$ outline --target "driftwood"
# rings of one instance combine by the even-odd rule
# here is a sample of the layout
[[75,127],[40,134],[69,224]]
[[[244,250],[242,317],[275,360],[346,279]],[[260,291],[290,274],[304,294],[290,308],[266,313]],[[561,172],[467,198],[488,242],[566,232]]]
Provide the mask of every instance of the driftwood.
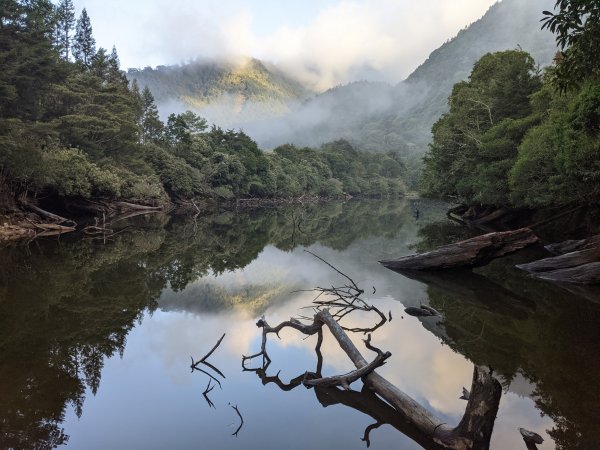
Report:
[[218,384],[221,389],[222,387],[220,380],[210,373],[200,368],[199,365],[202,364],[208,367],[225,379],[225,375],[216,367],[206,360],[214,353],[214,351],[218,348],[225,337],[225,332],[221,337],[208,353],[200,359],[198,361],[194,361],[193,357],[190,356],[192,362],[191,363],[191,372],[198,371],[203,373]]
[[409,307],[405,308],[405,313],[412,316],[417,317],[423,317],[440,316],[441,314],[436,310],[428,305],[422,305],[419,307]]
[[[423,439],[427,440],[427,448],[454,449],[488,449],[501,394],[501,386],[488,369],[475,366],[470,398],[463,418],[455,428],[450,427],[406,394],[378,374],[371,368],[363,374],[363,381],[366,387],[390,405],[396,414],[396,418],[406,426],[416,431],[421,438],[418,442],[423,445]],[[262,342],[261,351],[251,356],[242,358],[242,366],[246,370],[246,361],[259,356],[263,356],[263,366],[267,366],[271,361],[266,352],[267,335],[271,333],[277,334],[285,327],[291,327],[307,335],[319,334],[319,344],[322,339],[322,329],[325,324],[340,346],[359,370],[370,366],[365,359],[333,316],[325,309],[315,315],[311,324],[304,324],[293,318],[274,327],[269,326],[265,319],[258,320],[257,326],[262,328]],[[345,388],[349,380],[338,378],[339,385]],[[308,377],[304,375],[305,385]],[[371,341],[364,342],[369,346]]]
[[575,241],[568,241],[558,244],[553,244],[546,247],[554,253],[559,253],[559,256],[547,258],[515,266],[530,273],[535,277],[545,280],[557,282],[580,284],[596,284],[600,283],[600,236],[594,236],[587,239]]
[[36,213],[45,218],[53,221],[57,224],[61,224],[65,223],[70,224],[69,227],[76,227],[77,223],[69,219],[63,217],[42,209],[37,206],[21,200],[21,204],[26,208]]
[[568,240],[560,243],[550,244],[545,246],[545,249],[554,254],[559,255],[563,254],[587,249],[596,247],[600,247],[600,235],[596,235],[585,239],[577,240]]
[[384,260],[379,262],[392,270],[422,270],[445,269],[461,267],[473,267],[485,265],[494,259],[516,251],[539,241],[539,239],[528,227],[512,231],[490,233],[440,247],[435,250],[419,254],[411,255],[394,260]]
[[589,285],[594,284],[600,284],[600,262],[594,262],[592,263],[584,264],[574,267],[556,270],[533,274],[536,277],[544,280],[562,283],[568,283]]
[[128,202],[121,201],[119,202],[115,202],[115,205],[121,209],[129,210],[152,211],[161,211],[164,209],[161,207],[149,206],[138,204],[136,204]]

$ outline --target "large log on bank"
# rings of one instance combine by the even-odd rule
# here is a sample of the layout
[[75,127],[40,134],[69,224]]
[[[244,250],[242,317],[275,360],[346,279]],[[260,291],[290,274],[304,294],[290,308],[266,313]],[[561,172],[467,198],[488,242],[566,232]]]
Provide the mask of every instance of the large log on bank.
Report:
[[461,267],[475,267],[485,265],[494,259],[516,251],[540,241],[529,227],[516,230],[503,232],[495,232],[486,234],[455,243],[443,246],[435,250],[419,254],[411,255],[392,260],[385,260],[379,262],[386,267],[396,270],[422,270],[445,269]]

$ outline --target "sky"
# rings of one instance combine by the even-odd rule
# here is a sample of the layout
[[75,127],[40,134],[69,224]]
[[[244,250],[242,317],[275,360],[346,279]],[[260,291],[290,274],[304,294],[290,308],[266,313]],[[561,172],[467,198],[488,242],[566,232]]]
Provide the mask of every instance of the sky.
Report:
[[428,54],[462,29],[482,16],[496,0],[295,0],[126,0],[74,0],[77,16],[84,7],[90,16],[97,45],[110,49],[115,44],[124,68],[179,64],[198,58],[226,57],[231,58],[252,56],[277,64],[283,69],[292,72],[302,81],[320,90],[359,79],[399,82],[427,58]]

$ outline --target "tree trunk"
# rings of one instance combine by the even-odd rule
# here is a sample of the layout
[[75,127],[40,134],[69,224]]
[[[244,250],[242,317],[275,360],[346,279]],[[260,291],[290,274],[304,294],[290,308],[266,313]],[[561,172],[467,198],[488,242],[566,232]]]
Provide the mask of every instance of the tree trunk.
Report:
[[461,267],[473,267],[485,265],[495,258],[514,252],[539,241],[539,239],[528,227],[512,231],[490,233],[441,247],[435,250],[419,254],[406,256],[395,260],[384,260],[379,262],[386,267],[395,270],[424,270],[445,269]]

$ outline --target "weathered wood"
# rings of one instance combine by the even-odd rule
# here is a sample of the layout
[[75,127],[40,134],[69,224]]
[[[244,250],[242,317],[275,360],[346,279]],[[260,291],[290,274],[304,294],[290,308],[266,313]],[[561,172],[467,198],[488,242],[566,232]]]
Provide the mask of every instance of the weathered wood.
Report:
[[517,265],[516,267],[531,273],[539,273],[570,268],[586,264],[600,261],[600,246],[597,247],[568,253],[557,256]]
[[560,255],[563,254],[587,249],[596,247],[600,247],[600,235],[596,235],[585,239],[575,240],[568,240],[563,242],[546,245],[545,249],[554,254]]
[[500,208],[488,214],[476,219],[472,220],[472,223],[476,225],[483,225],[492,222],[501,218],[508,214],[509,211],[503,208]]
[[591,262],[593,263],[584,264],[574,267],[532,274],[534,276],[544,280],[562,283],[568,283],[589,285],[594,284],[600,284],[600,262]]
[[37,206],[27,202],[21,200],[21,204],[28,209],[46,218],[54,221],[58,224],[66,223],[70,223],[73,227],[77,226],[76,222],[42,209]]
[[[488,449],[492,431],[501,395],[501,385],[491,374],[488,370],[475,366],[471,394],[463,419],[455,429],[451,428],[425,408],[376,372],[372,372],[365,377],[365,384],[396,409],[401,418],[425,434],[431,436],[435,444],[448,449]],[[343,330],[331,315],[326,311],[318,312],[319,319],[328,327],[340,346],[352,361],[357,368],[364,367],[367,362]]]
[[419,254],[411,255],[392,260],[384,260],[379,262],[392,270],[424,270],[445,269],[461,267],[474,267],[484,265],[494,259],[516,251],[539,241],[538,237],[528,227],[511,231],[490,233],[440,247],[435,250]]
[[135,210],[154,211],[160,211],[164,208],[161,207],[149,206],[131,203],[129,202],[119,201],[121,202],[115,202],[115,205],[123,209]]
[[[492,375],[490,370],[475,366],[474,371],[471,393],[464,416],[456,428],[452,428],[409,396],[374,371],[363,376],[364,385],[388,403],[396,411],[398,419],[421,436],[426,436],[429,441],[427,448],[439,448],[457,450],[489,450],[489,444],[502,390],[499,382]],[[245,361],[261,355],[266,359],[266,367],[271,361],[265,351],[267,333],[278,333],[283,327],[291,327],[307,335],[319,333],[320,340],[323,325],[327,326],[339,345],[359,370],[369,365],[365,359],[333,316],[326,309],[315,314],[312,324],[305,325],[294,319],[284,322],[275,327],[270,327],[263,318],[256,324],[263,329],[261,352],[251,356],[242,358],[242,367],[246,370]],[[367,347],[373,349],[367,339]]]

